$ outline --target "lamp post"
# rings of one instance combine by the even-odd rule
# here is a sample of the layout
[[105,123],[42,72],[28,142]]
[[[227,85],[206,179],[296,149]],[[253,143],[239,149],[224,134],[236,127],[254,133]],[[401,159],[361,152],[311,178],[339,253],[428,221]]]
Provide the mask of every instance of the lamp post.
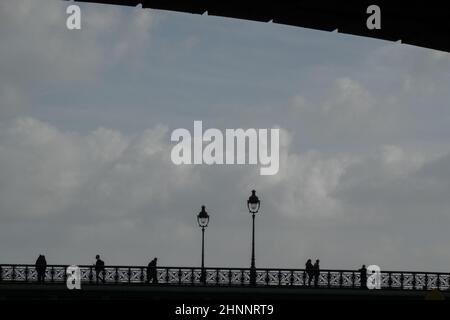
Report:
[[252,285],[256,285],[256,277],[255,256],[255,214],[259,211],[260,205],[260,201],[258,197],[255,195],[256,191],[252,189],[252,194],[249,198],[247,202],[247,206],[249,211],[252,215],[252,253],[251,257],[250,278],[250,284]]
[[204,237],[205,229],[208,225],[209,221],[209,216],[205,209],[205,206],[203,205],[201,210],[199,214],[197,215],[197,219],[199,226],[202,230],[202,248],[201,269],[201,274],[200,281],[203,283],[207,282],[206,281],[206,276],[204,268]]

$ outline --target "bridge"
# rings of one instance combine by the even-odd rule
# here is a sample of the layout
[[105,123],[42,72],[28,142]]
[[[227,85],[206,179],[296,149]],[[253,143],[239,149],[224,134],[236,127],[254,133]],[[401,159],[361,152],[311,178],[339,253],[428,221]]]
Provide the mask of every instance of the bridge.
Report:
[[[288,1],[267,1],[261,2],[226,0],[173,0],[169,1],[161,0],[76,0],[76,2],[86,2],[126,6],[136,6],[140,5],[144,8],[181,12],[202,15],[216,16],[282,24],[320,30],[374,38],[403,43],[443,51],[450,52],[450,12],[443,1],[404,1],[381,0],[375,1],[363,0],[328,1],[322,0],[310,1],[306,0]],[[379,5],[381,12],[381,29],[369,30],[366,25],[368,17],[367,10],[369,6],[374,4]]]
[[[307,272],[303,269],[256,268],[256,284],[252,285],[250,281],[251,273],[251,268],[222,268],[174,267],[160,266],[156,268],[156,283],[147,283],[147,266],[106,266],[101,276],[105,280],[99,284],[112,285],[122,285],[145,286],[150,285],[196,287],[200,286],[211,287],[235,287],[282,288],[293,287],[297,288],[334,289],[358,289],[365,286],[361,282],[361,272],[357,270],[341,270],[321,269],[319,275],[316,287],[313,280],[309,285]],[[405,271],[381,271],[381,290],[421,291],[437,289],[443,291],[450,289],[450,273]],[[10,285],[32,283],[37,283],[37,274],[35,266],[30,264],[0,264],[0,284],[6,284]],[[67,271],[68,265],[48,265],[46,269],[45,285],[65,284],[68,276]],[[96,277],[95,266],[83,265],[80,267],[82,284],[96,284]],[[202,279],[202,270],[204,275]]]
[[337,270],[321,269],[315,287],[314,280],[309,284],[307,272],[303,269],[256,268],[256,284],[251,285],[251,268],[211,268],[158,266],[156,270],[156,283],[148,282],[147,266],[107,266],[101,276],[106,280],[97,282],[95,266],[87,265],[79,266],[81,273],[81,290],[68,290],[66,283],[68,277],[67,270],[68,265],[47,265],[45,283],[38,283],[36,268],[30,264],[0,264],[0,300],[42,299],[47,300],[133,300],[137,301],[144,300],[158,304],[165,301],[170,303],[203,302],[207,303],[242,302],[269,302],[285,304],[285,308],[292,308],[292,302],[306,300],[344,300],[348,301],[361,300],[422,300],[438,292],[438,299],[450,298],[450,273],[403,271],[381,271],[381,290],[368,290],[361,282],[361,272],[357,270]]

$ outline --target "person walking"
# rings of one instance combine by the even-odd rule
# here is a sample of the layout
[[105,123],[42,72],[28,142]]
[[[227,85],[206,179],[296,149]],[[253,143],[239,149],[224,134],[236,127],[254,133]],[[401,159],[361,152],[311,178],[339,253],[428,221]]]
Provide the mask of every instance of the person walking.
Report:
[[360,273],[360,288],[363,289],[367,289],[367,269],[365,265],[361,265],[363,266],[358,270]]
[[[97,254],[96,257],[95,269],[96,273],[96,284],[98,284],[99,280],[99,279],[103,282],[101,283],[105,283],[105,266],[104,261],[100,259],[100,255]],[[100,274],[102,274],[102,277],[100,277]]]
[[41,254],[37,259],[35,265],[35,267],[37,275],[37,279],[38,283],[45,283],[45,277],[47,265],[47,263],[44,255]]
[[150,283],[151,280],[153,284],[157,284],[158,283],[157,274],[157,259],[156,257],[151,261],[149,263],[147,269],[147,283]]
[[314,282],[314,286],[317,287],[318,287],[319,278],[320,274],[320,267],[319,262],[320,264],[320,260],[317,259],[315,262],[315,264],[313,266]]
[[308,259],[305,265],[305,271],[304,278],[308,277],[308,285],[310,288],[311,284],[314,274],[313,269],[313,265],[311,259]]

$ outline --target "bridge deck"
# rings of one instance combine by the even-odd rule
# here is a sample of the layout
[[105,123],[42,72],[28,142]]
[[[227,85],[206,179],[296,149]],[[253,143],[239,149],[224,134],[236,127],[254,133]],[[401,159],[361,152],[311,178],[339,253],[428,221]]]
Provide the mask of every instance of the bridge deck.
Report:
[[[327,299],[340,300],[368,300],[379,299],[383,300],[412,299],[423,300],[430,291],[410,290],[376,290],[344,289],[277,287],[231,287],[152,285],[83,285],[81,290],[68,290],[64,284],[50,284],[13,283],[9,284],[0,284],[0,300],[31,299],[70,300],[108,299],[143,300],[184,301],[203,301],[207,302],[224,301],[274,301],[319,300]],[[441,293],[446,298],[450,297],[450,292],[446,291]]]

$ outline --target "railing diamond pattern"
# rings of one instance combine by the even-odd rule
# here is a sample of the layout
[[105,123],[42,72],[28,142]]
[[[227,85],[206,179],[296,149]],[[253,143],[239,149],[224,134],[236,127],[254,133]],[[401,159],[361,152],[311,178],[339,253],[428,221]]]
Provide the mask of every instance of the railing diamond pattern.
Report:
[[[226,286],[250,286],[250,269],[218,268],[204,268],[205,282],[202,282],[202,268],[170,267],[157,267],[157,285],[189,285]],[[435,289],[450,290],[450,273],[436,273],[397,271],[383,271],[381,275],[381,288],[396,290],[430,290]],[[309,277],[304,269],[256,269],[256,286],[274,287],[279,286],[309,287]],[[105,284],[130,284],[141,285],[147,283],[147,266],[108,266],[100,276],[105,279]],[[359,271],[347,270],[321,270],[318,279],[318,288],[361,288],[361,276]],[[30,283],[37,282],[37,273],[34,265],[9,265],[1,264],[0,269],[0,283]],[[46,270],[46,284],[63,283],[68,279],[66,273],[67,265],[49,265]],[[81,277],[82,283],[96,283],[96,274],[94,266],[79,266],[81,270]],[[314,279],[312,279],[310,287],[314,287]]]

